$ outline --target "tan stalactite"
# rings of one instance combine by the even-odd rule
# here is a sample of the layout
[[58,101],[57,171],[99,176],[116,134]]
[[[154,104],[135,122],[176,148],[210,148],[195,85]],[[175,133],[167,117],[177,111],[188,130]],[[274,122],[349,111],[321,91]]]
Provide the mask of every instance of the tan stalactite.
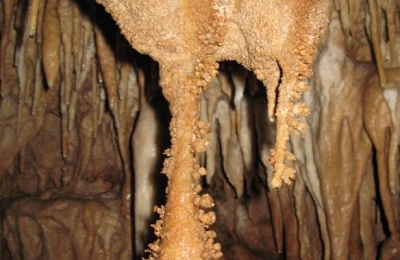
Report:
[[30,38],[34,38],[36,33],[36,29],[38,16],[38,12],[41,1],[44,1],[42,0],[31,0],[30,10],[29,21],[29,36]]
[[393,66],[398,65],[398,51],[396,47],[397,30],[398,10],[398,5],[395,0],[385,0],[383,1],[382,2],[382,8],[386,15],[386,20],[387,36],[389,45],[390,57],[390,66]]
[[96,47],[102,76],[107,93],[108,102],[111,109],[115,109],[116,102],[118,97],[117,93],[118,91],[118,87],[116,69],[116,65],[115,56],[101,29],[96,26],[95,31]]
[[[320,111],[312,112],[319,114],[318,129],[319,136],[315,142],[315,154],[322,199],[326,216],[326,222],[329,238],[329,244],[324,246],[330,246],[330,259],[347,259],[351,256],[350,239],[354,213],[357,208],[359,191],[365,175],[368,160],[371,155],[371,145],[363,125],[362,116],[362,96],[365,78],[369,75],[369,68],[355,64],[345,55],[343,46],[345,41],[344,33],[341,29],[340,20],[334,17],[329,26],[329,32],[327,36],[327,48],[319,55],[316,79],[312,91],[318,94],[321,103],[330,104],[322,107]],[[351,103],[355,109],[349,114],[343,104]],[[342,214],[337,214],[339,209]],[[323,139],[321,133],[325,133]]]
[[349,2],[348,0],[349,12],[349,32],[352,34],[353,38],[356,34],[356,22],[360,14],[361,10],[362,2],[363,4],[364,0],[350,0]]
[[[169,178],[167,197],[167,203],[165,207],[165,214],[160,214],[161,218],[154,226],[156,233],[161,239],[150,245],[152,255],[149,259],[218,259],[220,255],[220,245],[215,244],[213,237],[208,237],[204,229],[215,222],[215,214],[211,211],[206,213],[202,208],[210,208],[214,204],[201,203],[202,199],[198,196],[199,189],[193,190],[196,186],[195,181],[205,174],[205,169],[198,166],[193,153],[205,151],[208,140],[201,138],[195,137],[194,130],[198,128],[202,128],[208,124],[198,121],[200,90],[194,85],[195,79],[190,75],[184,76],[185,74],[177,75],[176,70],[164,71],[161,65],[161,83],[165,92],[169,93],[168,98],[173,118],[170,125],[172,141],[172,147],[166,152],[169,157],[165,162],[163,171]],[[196,198],[200,199],[199,204],[195,203]],[[192,68],[189,63],[185,68]],[[200,134],[205,131],[199,129]]]
[[[129,237],[132,231],[131,224],[131,196],[132,192],[131,181],[130,159],[129,152],[129,135],[132,131],[132,127],[136,118],[135,109],[139,98],[133,98],[134,94],[139,92],[137,84],[132,83],[132,77],[136,79],[136,75],[134,69],[130,63],[124,62],[119,70],[119,78],[118,89],[122,93],[123,99],[117,99],[116,102],[117,109],[114,113],[114,120],[118,126],[117,130],[118,142],[123,165],[124,177],[123,184],[121,190],[121,215],[127,227],[127,237]],[[126,46],[124,45],[119,47],[122,48]]]
[[364,250],[364,260],[375,260],[377,255],[377,250],[375,238],[375,224],[377,220],[375,214],[371,214],[371,212],[376,212],[377,208],[374,198],[376,198],[374,178],[374,167],[372,163],[372,158],[370,158],[367,164],[366,176],[360,189],[359,204],[360,208],[359,212],[360,224],[360,236],[361,240]]
[[389,157],[389,144],[393,138],[390,133],[393,132],[393,126],[391,120],[390,113],[385,101],[381,88],[379,88],[379,76],[375,73],[369,80],[366,85],[366,90],[364,94],[364,100],[363,100],[365,109],[364,118],[366,129],[376,149],[379,184],[379,189],[385,216],[386,218],[391,236],[395,237],[399,236],[393,199],[390,190],[389,182],[390,183],[388,162],[390,162]]
[[[26,30],[20,30],[21,36],[20,57],[16,62],[18,78],[18,85],[19,89],[18,96],[17,119],[16,132],[18,137],[20,133],[21,128],[25,127],[23,124],[23,115],[26,113],[25,109],[30,103],[31,93],[34,87],[34,73],[28,73],[36,70],[36,62],[38,54],[36,42],[28,36]],[[28,20],[25,21],[28,22]]]
[[350,25],[351,22],[350,22],[352,18],[350,16],[350,6],[349,6],[351,1],[347,0],[338,0],[339,2],[340,13],[340,17],[342,24],[343,29],[345,33],[348,33],[351,28]]
[[61,30],[60,21],[57,10],[59,0],[47,0],[46,2],[45,11],[46,15],[44,15],[43,22],[42,30],[43,40],[41,52],[42,54],[42,60],[43,68],[46,78],[47,84],[50,89],[54,86],[59,76],[60,65],[61,61],[60,53],[61,43]]
[[370,37],[372,41],[373,49],[374,51],[376,64],[378,69],[381,87],[385,87],[387,83],[384,69],[384,65],[381,47],[382,36],[381,27],[382,18],[380,5],[378,0],[368,0],[368,9],[370,17],[370,24],[368,25],[369,29]]
[[43,38],[43,34],[42,36],[43,30],[43,23],[45,15],[44,13],[45,11],[46,1],[38,0],[40,1],[39,4],[37,16],[37,22],[35,38],[36,42],[38,45],[38,54],[41,59],[42,57],[42,51],[41,53]]

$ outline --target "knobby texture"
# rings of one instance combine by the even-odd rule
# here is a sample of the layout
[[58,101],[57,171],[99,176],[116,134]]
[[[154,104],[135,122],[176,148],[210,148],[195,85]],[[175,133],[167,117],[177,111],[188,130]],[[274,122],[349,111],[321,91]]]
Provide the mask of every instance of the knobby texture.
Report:
[[[167,202],[161,221],[155,227],[160,238],[152,247],[152,257],[163,259],[201,259],[218,258],[219,254],[207,239],[202,239],[205,231],[199,225],[202,219],[199,215],[208,214],[190,203],[196,194],[193,190],[196,178],[192,178],[195,152],[205,151],[208,140],[195,140],[196,121],[199,116],[199,95],[202,89],[207,86],[216,75],[216,62],[223,60],[235,60],[253,71],[267,88],[269,103],[268,112],[270,119],[277,121],[277,136],[275,149],[271,153],[270,162],[275,172],[270,184],[274,188],[280,188],[283,182],[290,184],[296,171],[287,163],[296,159],[286,148],[291,132],[304,130],[304,124],[299,122],[297,117],[308,115],[309,111],[303,103],[297,101],[307,88],[302,79],[311,75],[311,64],[317,45],[327,23],[330,6],[330,1],[229,1],[216,1],[165,1],[156,3],[152,1],[99,1],[117,22],[122,32],[133,47],[141,53],[147,54],[160,63],[161,76],[160,81],[165,96],[169,102],[172,115],[171,129],[172,147],[168,152],[169,158],[165,161],[164,170],[169,179]],[[185,250],[176,248],[180,243]],[[200,222],[193,221],[193,217],[198,218]]]

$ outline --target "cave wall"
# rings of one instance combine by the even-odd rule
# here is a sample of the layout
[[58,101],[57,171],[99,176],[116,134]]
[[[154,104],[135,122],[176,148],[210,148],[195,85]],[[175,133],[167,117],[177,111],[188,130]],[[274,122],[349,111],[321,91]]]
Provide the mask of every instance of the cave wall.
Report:
[[398,87],[397,4],[393,1],[223,1],[137,1],[133,2],[52,0],[31,2],[4,0],[0,2],[1,17],[0,82],[0,154],[1,234],[0,259],[130,259],[146,255],[153,259],[398,259],[400,246],[399,234],[398,121],[397,109]]

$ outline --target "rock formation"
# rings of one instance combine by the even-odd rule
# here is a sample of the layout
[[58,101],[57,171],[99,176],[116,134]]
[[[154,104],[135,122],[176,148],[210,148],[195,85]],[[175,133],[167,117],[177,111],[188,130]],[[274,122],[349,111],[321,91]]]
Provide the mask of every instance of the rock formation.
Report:
[[398,21],[397,2],[393,0],[231,1],[221,0],[177,1],[55,0],[14,1],[2,0],[0,4],[1,21],[0,64],[0,154],[1,234],[0,259],[128,259],[144,257],[155,259],[396,259],[400,253],[399,225],[399,118],[397,110],[399,80]]

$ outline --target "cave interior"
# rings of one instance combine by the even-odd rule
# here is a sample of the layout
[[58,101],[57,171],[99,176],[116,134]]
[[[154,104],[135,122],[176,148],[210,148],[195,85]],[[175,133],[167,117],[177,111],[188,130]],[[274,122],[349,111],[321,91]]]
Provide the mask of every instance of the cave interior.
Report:
[[400,96],[400,1],[380,0],[267,1],[257,0],[156,1],[76,0],[0,0],[0,260],[23,259],[122,259],[219,259],[234,260],[253,259],[400,260],[400,180],[399,176]]

